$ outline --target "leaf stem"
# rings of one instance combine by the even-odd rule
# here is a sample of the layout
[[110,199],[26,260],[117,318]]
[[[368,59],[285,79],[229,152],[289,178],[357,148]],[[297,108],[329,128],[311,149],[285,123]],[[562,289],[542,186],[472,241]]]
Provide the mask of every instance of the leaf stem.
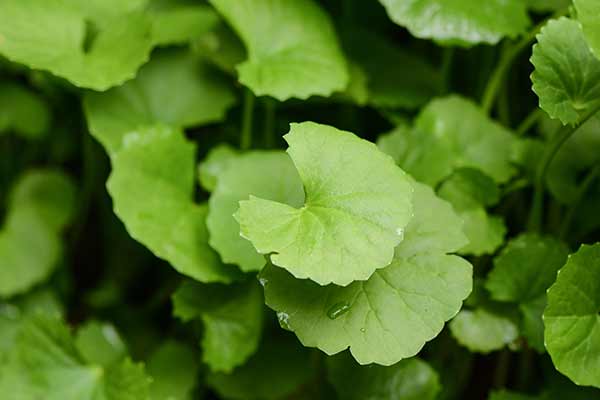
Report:
[[529,219],[528,225],[529,231],[539,231],[541,227],[543,208],[544,184],[546,175],[549,167],[554,158],[564,143],[583,125],[594,115],[600,111],[600,105],[584,115],[577,125],[567,125],[559,129],[552,137],[545,149],[540,162],[536,171],[534,186],[534,193],[532,207]]
[[481,105],[486,114],[490,113],[498,94],[500,88],[508,71],[517,57],[534,39],[548,20],[564,14],[569,10],[565,9],[540,22],[519,41],[506,48],[506,51],[503,52],[499,62],[492,74],[489,80],[482,97]]
[[253,93],[249,89],[245,89],[243,104],[242,117],[242,124],[241,131],[240,146],[241,150],[247,150],[251,147],[252,141],[252,134],[253,116],[255,97]]
[[522,136],[529,131],[536,122],[543,116],[544,112],[541,108],[535,108],[518,126],[515,132],[518,136]]
[[264,98],[265,122],[264,131],[265,137],[264,139],[266,148],[273,148],[275,140],[275,129],[276,131],[275,122],[275,116],[276,104],[274,99],[268,98]]
[[561,239],[565,239],[568,233],[575,215],[584,197],[592,185],[600,175],[600,162],[597,162],[589,171],[579,186],[576,193],[575,198],[563,220],[559,236]]
[[443,81],[444,91],[447,93],[451,91],[452,75],[452,66],[454,59],[455,53],[455,49],[452,47],[447,47],[443,49],[442,57],[441,72]]

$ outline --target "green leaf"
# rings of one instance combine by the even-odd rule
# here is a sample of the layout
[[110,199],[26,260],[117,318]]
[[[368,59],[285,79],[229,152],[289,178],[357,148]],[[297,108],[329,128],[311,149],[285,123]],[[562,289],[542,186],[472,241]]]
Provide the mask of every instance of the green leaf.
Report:
[[454,44],[464,46],[469,46],[479,43],[496,44],[504,37],[514,38],[523,33],[530,23],[526,10],[525,2],[521,0],[489,0],[483,3],[476,4],[468,0],[452,0],[448,1],[434,0],[380,0],[386,9],[389,16],[394,22],[406,28],[416,37],[426,39],[432,39],[445,44]]
[[196,40],[192,42],[192,49],[198,54],[227,74],[232,75],[236,75],[236,66],[246,60],[247,56],[244,45],[233,31],[223,22],[222,22],[210,32],[206,33]]
[[282,101],[293,97],[301,99],[305,99],[312,95],[327,96],[346,87],[349,77],[346,62],[342,52],[332,23],[326,13],[312,0],[211,0],[211,2],[238,34],[248,50],[248,59],[237,66],[240,82],[251,89],[257,96],[268,95]]
[[43,98],[35,92],[21,85],[11,82],[0,82],[0,135],[6,132],[14,132],[28,139],[38,139],[44,136],[47,132],[49,128],[51,120],[50,107]]
[[582,245],[576,253],[571,255],[565,265],[558,273],[556,281],[548,291],[548,304],[544,312],[545,340],[546,347],[557,370],[566,375],[578,385],[582,385],[600,387],[600,377],[597,372],[600,368],[600,319],[599,315],[600,293],[600,244],[593,245]]
[[0,271],[0,297],[9,297],[25,292],[35,285],[47,279],[56,267],[62,255],[61,232],[72,219],[75,209],[75,188],[73,183],[68,177],[57,171],[47,170],[32,170],[21,177],[12,190],[9,201],[9,209],[0,233],[0,257],[2,264]]
[[75,337],[75,345],[78,351],[86,362],[107,367],[120,361],[127,355],[127,349],[125,344],[116,329],[112,324],[95,321],[90,321],[79,328]]
[[551,11],[556,11],[566,9],[571,5],[571,0],[526,0],[528,7],[532,10],[536,12],[540,12],[541,13]]
[[124,134],[163,123],[178,128],[185,128],[217,121],[223,119],[227,110],[234,104],[235,99],[231,85],[204,62],[199,60],[186,50],[170,50],[155,54],[150,62],[141,69],[136,79],[104,93],[88,92],[85,97],[84,104],[90,131],[104,146],[111,155],[121,147]]
[[359,366],[346,352],[327,359],[328,379],[334,386],[340,398],[347,400],[435,400],[441,388],[438,375],[435,370],[425,362],[416,358],[405,360],[388,367],[376,366]]
[[237,150],[226,144],[224,145],[219,145],[211,149],[207,156],[202,161],[199,165],[198,172],[198,177],[200,185],[207,191],[212,192],[216,187],[218,178],[227,168],[231,160],[235,159],[238,154]]
[[[413,129],[399,128],[395,130],[388,136],[385,151],[393,157],[401,167],[419,181],[435,186],[449,176],[457,169],[466,167],[477,168],[500,184],[507,181],[517,172],[512,164],[514,137],[508,130],[487,117],[483,111],[472,101],[454,95],[433,100],[421,112],[417,118]],[[392,139],[396,135],[402,137]]]
[[56,75],[67,79],[78,86],[98,90],[105,90],[112,86],[118,85],[134,77],[137,69],[147,61],[152,45],[151,22],[143,12],[145,0],[95,0],[82,3],[78,0],[55,0],[49,3],[45,0],[4,0],[0,5],[0,53],[12,61],[24,64],[32,68],[46,70]]
[[301,385],[307,382],[314,373],[314,367],[311,363],[310,354],[306,349],[299,345],[288,335],[281,335],[264,339],[259,349],[249,361],[229,374],[223,373],[212,373],[207,376],[207,384],[214,389],[222,398],[237,400],[273,400],[285,398],[290,395]]
[[574,4],[577,11],[577,16],[582,26],[585,37],[589,46],[594,54],[600,59],[600,23],[597,18],[600,14],[600,5],[597,1],[591,0],[574,0]]
[[452,204],[464,221],[463,231],[469,240],[468,244],[460,250],[460,254],[469,254],[480,255],[494,252],[503,243],[506,230],[504,222],[501,217],[489,215],[484,208],[497,204],[500,196],[499,190],[494,180],[477,169],[469,168],[462,168],[455,171],[442,185],[438,191],[438,195]]
[[162,344],[151,356],[147,365],[148,374],[153,378],[150,387],[150,400],[192,400],[192,391],[196,385],[198,371],[199,367],[192,349],[181,343],[169,340]]
[[483,308],[479,308],[473,311],[469,310],[461,310],[455,318],[450,323],[450,330],[459,343],[474,352],[487,353],[500,349],[517,339],[518,335],[518,328],[515,323],[508,318],[499,314]]
[[563,266],[568,254],[568,249],[565,244],[552,237],[526,233],[511,240],[498,256],[494,260],[494,266],[488,277],[485,285],[494,300],[509,302],[522,303],[534,300],[545,293],[547,289],[555,280],[557,271]]
[[384,38],[366,30],[357,29],[354,27],[343,35],[344,44],[350,59],[354,60],[366,73],[368,93],[368,103],[377,107],[401,107],[413,109],[422,105],[435,96],[441,94],[443,81],[440,73],[427,61],[407,51]]
[[205,332],[202,340],[203,360],[215,371],[230,372],[234,368],[242,364],[256,351],[261,337],[263,313],[263,298],[257,282],[253,281],[234,285],[202,284],[188,281],[181,285],[173,296],[174,315],[185,321],[193,319],[200,319],[204,322]]
[[535,299],[529,301],[525,303],[519,304],[519,309],[522,316],[521,325],[521,333],[526,338],[529,345],[531,347],[540,353],[545,353],[546,349],[544,343],[544,326],[542,316],[547,303],[546,295],[545,294]]
[[148,388],[150,381],[144,372],[143,366],[135,364],[128,359],[109,367],[85,363],[76,348],[74,341],[67,328],[59,318],[41,314],[28,320],[22,329],[21,335],[18,340],[18,347],[24,368],[20,372],[31,379],[32,384],[43,391],[45,400],[141,400],[148,398]]
[[447,254],[463,246],[466,240],[460,229],[461,221],[448,204],[436,197],[430,187],[414,182],[414,217],[406,228],[404,241],[396,248],[396,255],[391,265],[374,273],[369,280],[355,282],[346,287],[331,285],[323,287],[309,280],[298,280],[282,269],[269,266],[261,272],[260,277],[265,289],[266,304],[276,311],[282,326],[294,332],[305,346],[317,347],[328,354],[335,354],[349,347],[354,358],[361,364],[375,363],[389,366],[402,359],[414,356],[430,340],[440,332],[445,322],[456,314],[471,290],[471,265],[461,258]]
[[216,27],[219,22],[219,18],[215,11],[207,5],[197,4],[179,0],[151,0],[149,6],[149,10],[152,21],[152,32],[153,42],[157,45],[184,44],[198,38]]
[[288,155],[281,151],[253,151],[237,157],[230,159],[217,178],[217,184],[209,200],[209,213],[207,219],[207,224],[210,235],[210,244],[220,255],[224,262],[239,265],[243,271],[258,271],[264,266],[266,261],[264,256],[258,253],[251,243],[240,236],[240,225],[234,217],[241,200],[246,200],[251,196],[255,196],[275,202],[287,204],[297,207],[303,206],[304,194],[301,181],[292,161]]
[[289,145],[288,153],[294,162],[304,185],[306,200],[302,208],[252,196],[247,200],[241,201],[237,219],[240,223],[241,235],[252,243],[260,254],[270,254],[271,263],[286,269],[298,278],[309,278],[322,285],[333,283],[346,286],[353,281],[368,279],[375,270],[389,265],[392,260],[394,247],[402,241],[404,230],[411,216],[412,189],[406,174],[394,165],[392,159],[382,153],[371,143],[361,139],[348,132],[310,122],[291,125],[290,133],[284,136]]
[[557,20],[551,20],[541,31],[534,46],[531,61],[535,68],[531,77],[534,92],[538,95],[540,107],[553,118],[558,119],[564,124],[577,124],[582,117],[600,105],[600,60],[593,55],[587,44],[579,22],[563,17]]
[[157,256],[166,260],[179,272],[202,282],[231,282],[239,277],[239,272],[231,266],[223,265],[218,256],[208,245],[208,233],[205,222],[208,211],[206,205],[200,205],[193,202],[195,161],[195,145],[186,140],[182,132],[165,126],[131,132],[123,136],[121,149],[112,155],[112,172],[107,183],[108,190],[112,198],[115,212],[124,223],[130,235],[150,249]]

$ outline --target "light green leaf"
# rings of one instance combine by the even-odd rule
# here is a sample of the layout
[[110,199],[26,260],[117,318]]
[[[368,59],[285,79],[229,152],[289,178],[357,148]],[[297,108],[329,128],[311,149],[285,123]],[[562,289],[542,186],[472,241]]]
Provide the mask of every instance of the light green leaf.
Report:
[[[487,117],[483,111],[473,102],[458,96],[450,96],[433,100],[421,112],[416,121],[413,129],[397,128],[391,135],[403,137],[393,139],[389,135],[385,151],[394,157],[402,168],[419,181],[435,186],[449,176],[457,169],[467,167],[478,169],[499,183],[507,182],[516,171],[512,163],[513,146],[515,139],[508,130]],[[391,147],[392,143],[399,147]]]
[[43,98],[33,91],[16,83],[10,82],[0,82],[0,135],[6,132],[14,132],[30,139],[38,139],[44,136],[48,131],[51,120],[50,108]]
[[47,70],[58,76],[65,78],[78,86],[100,90],[105,90],[112,86],[118,85],[134,77],[137,69],[147,61],[152,46],[151,23],[149,19],[142,11],[146,0],[97,0],[82,2],[78,0],[5,0],[0,3],[0,53],[12,61],[24,64],[35,69]]
[[244,45],[233,31],[223,22],[222,22],[210,32],[206,33],[196,40],[192,42],[192,49],[201,56],[226,73],[232,75],[236,75],[236,66],[246,60],[247,56]]
[[11,193],[8,206],[8,212],[0,232],[0,259],[2,263],[0,270],[0,297],[9,297],[27,291],[33,286],[47,279],[59,262],[62,253],[61,232],[72,219],[75,209],[75,188],[73,183],[68,177],[57,171],[47,170],[33,170],[22,176],[16,184]]
[[152,22],[152,34],[153,42],[157,45],[184,44],[198,38],[209,31],[215,28],[219,22],[219,17],[213,9],[206,5],[186,1],[176,0],[151,0],[149,6],[149,10]]
[[75,345],[78,351],[86,362],[107,367],[123,360],[127,354],[127,349],[125,344],[116,329],[112,324],[95,321],[90,321],[79,328],[75,336]]
[[458,342],[473,352],[488,353],[492,351],[498,350],[517,339],[519,333],[518,328],[515,323],[506,317],[483,308],[479,308],[473,311],[469,310],[461,310],[455,318],[450,323],[450,330]]
[[402,107],[411,109],[421,106],[435,96],[441,93],[443,84],[441,73],[425,60],[407,51],[382,37],[365,30],[360,30],[352,25],[352,29],[345,33],[343,38],[348,57],[358,64],[366,73],[369,104],[379,107]]
[[335,388],[340,398],[346,400],[435,400],[441,388],[437,372],[425,362],[416,358],[405,360],[388,367],[376,366],[359,366],[346,352],[327,359],[328,378]]
[[112,172],[107,183],[108,190],[112,198],[115,212],[124,223],[130,235],[150,249],[157,256],[166,260],[178,271],[183,274],[204,282],[230,282],[239,276],[239,272],[231,266],[223,265],[218,256],[208,245],[208,233],[205,223],[206,216],[208,211],[206,205],[196,204],[193,199],[195,176],[195,146],[186,140],[182,132],[165,126],[131,132],[122,137],[122,148],[112,155]]
[[580,23],[565,17],[555,20],[551,20],[541,31],[534,46],[531,61],[535,68],[531,77],[534,92],[538,95],[540,107],[553,118],[558,119],[564,124],[577,124],[582,117],[600,105],[600,60],[593,55],[586,42]]
[[208,154],[199,165],[198,171],[199,183],[207,191],[212,192],[216,187],[218,178],[227,168],[231,160],[235,159],[238,153],[233,147],[223,144],[212,148]]
[[293,97],[305,99],[312,95],[328,96],[334,92],[343,90],[348,82],[349,76],[345,59],[339,45],[333,25],[328,16],[314,0],[212,0],[210,1],[239,35],[248,50],[248,59],[237,67],[240,82],[251,89],[257,96],[268,95],[282,101]]
[[234,215],[238,209],[240,200],[246,200],[251,196],[257,196],[261,198],[298,207],[302,206],[304,199],[304,194],[301,181],[292,161],[288,155],[281,151],[254,151],[232,159],[217,178],[217,184],[209,201],[209,213],[207,219],[207,224],[210,235],[210,245],[220,254],[223,261],[227,263],[238,264],[243,271],[258,271],[264,266],[266,261],[264,256],[258,253],[251,243],[240,236],[240,224],[235,220]]
[[239,400],[273,400],[285,398],[290,395],[301,385],[307,382],[314,372],[315,366],[311,364],[309,351],[296,343],[289,335],[265,338],[256,354],[244,365],[234,370],[231,374],[219,373],[212,373],[207,376],[207,384],[213,388],[221,396],[226,399]]
[[569,256],[568,261],[558,273],[556,282],[548,290],[548,304],[544,312],[545,340],[546,347],[557,370],[566,375],[578,385],[594,386],[600,388],[600,334],[600,244],[593,245],[582,245],[576,253]]
[[460,254],[470,254],[479,255],[493,253],[503,243],[506,230],[503,218],[490,215],[486,212],[485,207],[495,205],[499,200],[500,194],[498,188],[493,179],[476,169],[470,168],[462,168],[455,171],[442,185],[438,191],[440,197],[450,202],[464,221],[463,231],[469,240],[468,244],[460,250]]
[[296,167],[304,185],[306,200],[302,208],[252,196],[247,200],[241,201],[238,216],[242,236],[250,241],[260,254],[270,254],[271,263],[286,269],[298,278],[309,278],[322,285],[333,283],[346,286],[353,281],[368,279],[375,270],[389,265],[392,260],[394,247],[402,241],[404,230],[411,216],[412,189],[407,177],[401,169],[394,165],[393,160],[381,152],[371,143],[361,139],[348,132],[310,122],[291,125],[290,133],[284,136],[289,145],[288,152]]
[[516,238],[512,239],[502,251],[494,260],[494,266],[488,276],[485,286],[491,294],[492,299],[500,301],[520,303],[531,301],[544,294],[548,288],[555,280],[557,271],[563,266],[568,254],[568,249],[564,243],[550,236],[545,237],[534,234],[522,234]]
[[298,280],[282,269],[270,266],[262,270],[260,277],[265,289],[266,304],[277,312],[282,326],[294,332],[305,346],[316,347],[331,355],[349,348],[355,359],[362,364],[375,363],[389,366],[402,359],[414,356],[427,341],[435,337],[443,329],[444,322],[452,318],[458,311],[471,290],[471,266],[462,258],[447,254],[463,246],[466,240],[460,229],[461,221],[452,210],[449,204],[436,197],[430,187],[414,182],[414,217],[406,228],[404,241],[396,248],[396,255],[391,265],[374,273],[367,282],[357,281],[346,287],[331,285],[323,287],[309,280]]
[[189,281],[181,285],[173,296],[174,315],[186,321],[197,318],[203,321],[205,329],[204,336],[202,340],[203,360],[215,371],[231,372],[232,369],[244,363],[257,349],[261,335],[263,314],[263,298],[257,282],[253,281],[234,285],[202,284]]
[[121,147],[123,134],[162,123],[179,128],[185,128],[222,120],[228,108],[234,104],[235,97],[231,86],[209,66],[192,55],[188,50],[171,50],[156,53],[150,62],[141,69],[136,79],[104,93],[87,92],[85,97],[84,104],[90,131],[104,146],[111,155]]
[[143,400],[148,398],[148,388],[150,381],[144,372],[143,366],[133,363],[128,359],[109,367],[85,363],[76,348],[73,340],[67,328],[60,319],[54,316],[38,315],[28,320],[23,327],[18,342],[18,347],[23,364],[22,374],[26,375],[36,387],[43,391],[45,400]]
[[158,348],[152,355],[148,361],[147,368],[148,374],[153,378],[150,387],[150,400],[191,400],[191,393],[196,384],[199,367],[192,349],[185,345],[174,341],[167,341]]
[[574,0],[575,7],[577,11],[577,15],[578,19],[581,23],[587,42],[593,53],[600,59],[600,22],[598,18],[600,15],[600,3],[594,0]]
[[380,0],[386,9],[389,16],[394,22],[406,28],[416,37],[426,39],[433,39],[441,43],[468,46],[479,43],[495,44],[505,37],[514,38],[523,33],[530,23],[526,10],[526,3],[522,0],[488,0],[482,3],[474,3],[470,0]]

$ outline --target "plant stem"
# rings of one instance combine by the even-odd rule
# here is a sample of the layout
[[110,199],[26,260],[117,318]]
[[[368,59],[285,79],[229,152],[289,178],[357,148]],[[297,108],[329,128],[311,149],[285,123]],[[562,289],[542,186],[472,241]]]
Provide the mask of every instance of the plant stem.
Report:
[[536,171],[534,186],[534,193],[532,207],[528,225],[530,231],[539,231],[541,227],[543,208],[544,184],[546,175],[549,167],[555,156],[564,143],[583,125],[594,115],[600,111],[600,105],[584,115],[576,126],[568,125],[561,128],[554,134],[545,149],[540,162]]
[[451,91],[452,65],[454,58],[455,53],[455,49],[452,47],[445,47],[443,51],[442,56],[441,72],[443,81],[444,91],[447,93]]
[[265,148],[271,148],[274,146],[275,138],[275,111],[276,105],[275,100],[268,98],[264,98],[265,120],[264,132],[265,136]]
[[564,10],[555,14],[549,18],[542,21],[530,31],[519,41],[511,45],[503,52],[499,62],[492,74],[489,80],[483,95],[481,104],[482,108],[486,114],[489,114],[494,104],[501,86],[504,80],[506,74],[519,54],[534,40],[536,36],[549,19],[554,18],[567,12],[567,10]]
[[534,124],[543,116],[544,112],[541,108],[536,108],[520,123],[515,132],[518,136],[522,136],[529,131]]
[[510,362],[511,354],[507,349],[503,349],[498,355],[498,360],[496,364],[496,368],[494,372],[493,381],[493,388],[501,388],[505,386],[507,381],[510,367]]
[[573,202],[570,206],[565,217],[561,226],[560,235],[559,235],[561,239],[565,239],[570,228],[575,215],[580,204],[586,194],[589,190],[591,186],[600,175],[600,162],[597,162],[590,170],[585,177],[578,188]]
[[255,98],[253,94],[249,89],[245,89],[244,99],[243,103],[242,120],[241,134],[240,145],[241,150],[247,150],[251,147],[252,141],[252,132],[253,118],[254,104]]

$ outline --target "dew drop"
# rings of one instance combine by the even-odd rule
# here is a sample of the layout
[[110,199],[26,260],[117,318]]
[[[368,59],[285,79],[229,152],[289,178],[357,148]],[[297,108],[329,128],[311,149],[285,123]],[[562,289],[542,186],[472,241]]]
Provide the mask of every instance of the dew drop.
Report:
[[340,302],[333,305],[328,309],[327,314],[328,317],[333,320],[339,317],[347,312],[350,308],[350,304],[347,302]]
[[359,330],[363,333],[367,332],[366,331],[366,330],[364,327]]
[[285,329],[290,330],[289,321],[289,316],[287,313],[283,312],[277,312],[277,316],[280,326]]
[[402,238],[404,237],[404,229],[402,228],[397,228],[396,230],[396,234]]
[[262,287],[265,287],[267,285],[268,281],[267,279],[263,278],[259,278],[259,282]]

